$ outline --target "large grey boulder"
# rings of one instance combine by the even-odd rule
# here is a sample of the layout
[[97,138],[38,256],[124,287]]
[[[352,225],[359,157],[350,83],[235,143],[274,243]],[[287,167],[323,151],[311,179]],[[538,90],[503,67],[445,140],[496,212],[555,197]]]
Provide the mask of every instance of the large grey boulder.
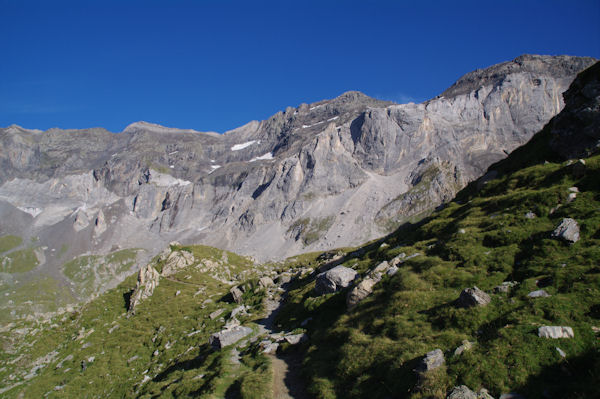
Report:
[[557,339],[562,338],[574,338],[574,333],[572,328],[567,326],[543,326],[538,328],[538,337]]
[[459,304],[464,307],[480,306],[484,306],[490,303],[491,299],[489,295],[483,291],[476,287],[472,287],[463,290],[460,295],[458,301]]
[[209,339],[209,342],[212,347],[216,349],[221,349],[229,345],[233,344],[252,333],[252,329],[248,327],[242,326],[236,326],[229,329],[223,330],[217,333],[212,334]]
[[442,366],[445,362],[445,358],[443,353],[441,349],[435,349],[435,350],[428,352],[424,358],[422,359],[417,368],[417,371],[421,373],[425,373],[436,369]]
[[315,292],[320,295],[335,292],[347,287],[357,278],[357,272],[352,269],[342,266],[337,266],[327,271],[319,274],[318,274],[316,279]]
[[569,242],[574,243],[578,241],[580,237],[580,231],[579,227],[577,223],[574,219],[570,218],[563,218],[561,222],[552,233],[552,237],[562,239]]

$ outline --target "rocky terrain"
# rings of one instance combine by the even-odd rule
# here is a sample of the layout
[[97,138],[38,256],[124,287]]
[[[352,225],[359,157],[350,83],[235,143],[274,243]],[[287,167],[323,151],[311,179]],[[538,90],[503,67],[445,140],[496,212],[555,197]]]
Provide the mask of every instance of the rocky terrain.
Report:
[[[19,319],[0,328],[0,396],[11,398],[40,397],[112,397],[291,398],[447,398],[451,399],[568,398],[596,398],[600,371],[598,340],[600,333],[600,157],[595,133],[600,129],[597,105],[600,98],[600,62],[580,74],[565,95],[566,108],[524,145],[491,166],[486,173],[418,223],[407,223],[387,236],[356,248],[301,254],[282,261],[258,264],[246,257],[212,247],[171,242],[147,264],[116,287],[81,306],[47,319]],[[120,252],[118,258],[86,260],[87,264],[118,265],[137,256]],[[16,236],[3,236],[0,251],[8,252],[24,245]],[[13,256],[6,267],[23,268],[28,255]],[[564,124],[567,119],[580,124]]]
[[[524,55],[515,60],[466,74],[440,96],[420,104],[394,104],[373,99],[358,92],[347,92],[332,100],[290,107],[261,122],[254,121],[224,134],[167,128],[143,122],[133,123],[118,135],[102,129],[36,131],[13,126],[0,130],[0,219],[0,237],[15,237],[20,242],[3,253],[2,287],[5,301],[18,292],[52,289],[60,293],[60,306],[95,295],[121,281],[127,273],[138,269],[170,241],[207,244],[251,256],[258,261],[281,259],[298,253],[356,245],[388,233],[406,221],[420,219],[483,173],[488,166],[522,144],[563,108],[562,95],[577,73],[595,61],[589,58]],[[27,306],[15,301],[0,304],[11,317],[25,316]],[[22,257],[33,257],[26,267],[16,267]],[[40,304],[36,311],[56,310]],[[109,262],[117,255],[119,262]]]

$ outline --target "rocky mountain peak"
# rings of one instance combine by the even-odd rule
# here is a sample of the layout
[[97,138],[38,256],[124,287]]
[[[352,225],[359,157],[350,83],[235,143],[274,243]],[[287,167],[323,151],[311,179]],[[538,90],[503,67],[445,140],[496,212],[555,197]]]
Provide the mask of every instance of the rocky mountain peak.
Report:
[[579,57],[562,55],[556,56],[524,54],[511,61],[505,62],[483,69],[478,69],[466,74],[454,83],[451,87],[444,91],[441,95],[446,98],[451,98],[474,91],[485,85],[498,86],[508,75],[522,73],[528,73],[535,79],[534,84],[539,86],[543,82],[533,75],[550,75],[557,79],[570,79],[580,71],[596,61],[593,57]]

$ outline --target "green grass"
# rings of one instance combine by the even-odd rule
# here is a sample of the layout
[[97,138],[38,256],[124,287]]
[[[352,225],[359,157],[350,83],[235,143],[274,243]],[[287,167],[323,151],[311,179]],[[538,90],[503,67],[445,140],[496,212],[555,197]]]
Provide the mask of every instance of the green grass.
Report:
[[21,245],[23,241],[21,237],[11,235],[0,236],[0,253],[6,252]]
[[[262,270],[248,259],[231,253],[203,246],[173,247],[173,249],[193,252],[196,262],[167,279],[162,278],[152,296],[137,306],[135,316],[126,315],[127,298],[136,283],[136,275],[132,275],[116,288],[108,291],[75,312],[57,316],[43,326],[34,321],[23,320],[8,331],[0,333],[0,339],[12,344],[0,350],[0,362],[8,367],[0,368],[0,389],[19,382],[26,383],[4,393],[3,397],[134,397],[182,397],[223,398],[226,392],[237,392],[244,398],[267,397],[264,383],[270,378],[270,362],[254,347],[248,347],[239,366],[230,365],[230,349],[215,352],[208,346],[208,337],[223,327],[224,321],[219,318],[212,320],[207,316],[216,309],[225,309],[224,316],[237,305],[226,300],[230,286],[219,281],[213,270],[205,270],[207,264],[217,265],[218,273],[243,274],[247,291],[244,295],[245,304],[249,306],[251,315],[239,320],[250,324],[262,311],[263,291],[256,287],[256,274]],[[35,360],[55,352],[53,360],[30,380],[24,381],[23,376],[32,369]],[[130,261],[131,253],[121,251],[105,257],[105,261],[116,263]],[[30,332],[17,341],[14,337],[19,328],[29,328]],[[67,269],[73,278],[78,276],[76,264],[72,263]],[[86,361],[86,369],[82,369],[82,361]],[[153,260],[155,264],[160,262],[158,257]],[[62,360],[62,367],[56,368]]]
[[134,249],[124,249],[104,256],[98,255],[81,256],[63,264],[63,274],[73,282],[78,296],[84,298],[89,297],[97,292],[108,282],[114,279],[119,275],[128,272],[135,263],[137,256],[138,250]]
[[24,273],[34,269],[39,263],[33,249],[29,248],[9,253],[0,258],[0,271],[7,273]]
[[295,234],[295,239],[301,239],[303,244],[307,246],[319,240],[332,226],[335,220],[335,216],[328,216],[326,217],[313,219],[307,218],[303,218],[296,221],[288,228],[288,234]]
[[[363,274],[384,259],[390,259],[402,252],[408,255],[418,252],[422,255],[406,261],[395,276],[383,278],[372,294],[348,314],[345,305],[345,292],[320,296],[313,294],[314,280],[310,277],[295,283],[277,322],[287,329],[297,328],[303,319],[313,317],[308,329],[311,342],[305,353],[304,369],[308,377],[310,391],[318,398],[445,397],[454,385],[466,384],[474,390],[485,386],[495,397],[514,390],[530,398],[539,397],[545,389],[563,398],[591,397],[600,378],[599,344],[591,327],[600,323],[600,155],[586,159],[587,174],[575,180],[567,163],[526,162],[519,157],[511,170],[510,159],[501,165],[502,174],[477,191],[474,184],[460,195],[464,203],[453,202],[416,225],[407,226],[386,238],[389,247],[380,248],[379,243],[365,247],[363,255],[346,258],[344,264]],[[510,293],[492,294],[492,304],[482,308],[459,309],[454,303],[462,289],[475,285],[489,292],[504,281],[520,282]],[[445,368],[419,382],[413,370],[425,353],[437,348],[444,350],[447,362]],[[551,238],[550,233],[564,217],[573,217],[581,226],[581,241],[570,244]],[[537,328],[542,325],[564,325],[574,327],[575,339],[550,340],[537,337]],[[531,300],[526,294],[540,288],[535,282],[541,280],[549,283],[544,289],[552,296]],[[466,339],[475,343],[473,349],[455,357],[452,352]],[[581,191],[573,202],[567,204],[568,189],[575,185]],[[528,210],[537,213],[536,219],[525,219]],[[314,256],[301,261],[314,265],[318,262]],[[557,346],[567,353],[565,361],[558,355]],[[561,207],[551,215],[550,210],[560,203]]]

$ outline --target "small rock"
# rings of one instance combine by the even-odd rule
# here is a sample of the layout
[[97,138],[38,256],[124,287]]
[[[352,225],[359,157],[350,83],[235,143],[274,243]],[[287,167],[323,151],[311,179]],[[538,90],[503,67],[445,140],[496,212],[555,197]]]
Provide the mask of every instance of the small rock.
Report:
[[316,279],[315,292],[320,295],[335,292],[347,287],[354,281],[358,274],[352,269],[342,266],[337,266],[327,271],[319,274],[318,274]]
[[230,289],[230,292],[232,296],[234,301],[239,304],[242,303],[243,299],[242,300],[243,293],[238,287],[234,287]]
[[560,356],[563,358],[566,358],[566,354],[563,350],[558,347],[555,347],[555,348]]
[[462,291],[458,301],[460,305],[464,307],[479,306],[484,306],[490,303],[491,299],[489,295],[476,287],[472,288],[468,288]]
[[175,296],[179,296],[181,293],[180,289],[179,291],[178,289],[175,294]]
[[561,222],[557,227],[552,233],[552,237],[562,239],[574,243],[578,241],[580,237],[580,232],[579,227],[577,223],[574,219],[570,218],[564,218]]
[[389,247],[389,244],[386,243],[382,243],[380,246],[381,249],[384,249]]
[[574,193],[579,193],[579,191],[578,187],[573,186],[573,187],[568,188],[568,191]]
[[467,340],[463,340],[461,345],[455,349],[454,354],[456,356],[460,355],[465,351],[470,350],[472,347],[473,343]]
[[538,328],[538,337],[557,339],[562,338],[574,338],[574,333],[571,327],[565,326],[543,326]]
[[566,203],[569,203],[575,200],[577,196],[577,193],[573,192],[571,193],[569,193],[569,194],[566,201],[568,202]]
[[213,312],[209,314],[209,318],[212,320],[216,319],[218,317],[224,312],[224,309],[218,309]]
[[427,353],[418,366],[417,371],[422,373],[430,371],[438,368],[445,363],[445,359],[443,353],[441,349],[436,349]]
[[403,263],[404,259],[406,256],[406,254],[404,253],[400,253],[400,254],[393,258],[389,263],[391,266],[392,267],[396,266],[399,264]]
[[399,268],[396,266],[392,266],[387,270],[386,274],[389,276],[392,276],[396,274],[398,272]]
[[458,230],[458,233],[461,234],[465,234],[466,232],[467,231],[463,228],[462,228]]
[[478,393],[477,396],[478,399],[494,399],[489,393],[487,389],[483,388],[481,388]]
[[292,334],[286,335],[284,336],[284,340],[291,345],[295,345],[302,342],[306,341],[308,338],[307,334],[302,333],[300,334]]
[[260,348],[261,348],[263,353],[272,354],[276,353],[277,349],[278,349],[279,345],[278,343],[275,343],[269,340],[264,340],[259,343]]
[[538,290],[530,292],[527,296],[531,298],[548,297],[550,297],[550,293],[549,295],[545,290],[541,289],[542,290]]
[[501,284],[502,285],[497,286],[494,288],[494,292],[499,293],[501,292],[506,293],[510,291],[510,289],[519,284],[515,281],[506,281]]
[[447,397],[447,399],[478,399],[477,394],[469,389],[467,386],[463,385],[455,387],[454,387],[450,394]]
[[159,355],[159,351],[157,350],[154,351],[152,356],[155,357]]
[[538,216],[534,213],[535,212],[529,211],[525,214],[525,218],[528,219],[533,219],[537,217]]

